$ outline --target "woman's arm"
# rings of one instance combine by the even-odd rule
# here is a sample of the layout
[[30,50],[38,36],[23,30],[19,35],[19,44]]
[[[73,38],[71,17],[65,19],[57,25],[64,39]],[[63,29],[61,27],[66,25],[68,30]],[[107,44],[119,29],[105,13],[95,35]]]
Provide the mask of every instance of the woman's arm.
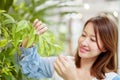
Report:
[[[53,64],[53,63],[55,59],[54,57],[46,58],[44,58],[38,55],[37,50],[37,48],[35,47],[25,48],[27,44],[28,40],[29,42],[29,37],[27,37],[23,42],[21,47],[20,49],[21,53],[20,58],[20,64],[22,68],[22,72],[28,76],[28,77],[35,78],[48,78],[52,77],[53,73],[54,73]],[[47,30],[47,26],[46,28],[45,25],[40,21],[37,20],[39,19],[36,19],[33,24],[35,29],[37,30],[35,31],[39,34],[37,35],[40,35],[46,31]]]
[[21,65],[23,74],[25,74],[30,78],[48,78],[52,77],[52,76],[54,72],[53,64],[55,60],[55,57],[45,58],[44,58],[40,56],[39,55],[37,52],[37,48],[33,47],[29,48],[22,48],[21,46],[20,50],[21,50],[20,65]]

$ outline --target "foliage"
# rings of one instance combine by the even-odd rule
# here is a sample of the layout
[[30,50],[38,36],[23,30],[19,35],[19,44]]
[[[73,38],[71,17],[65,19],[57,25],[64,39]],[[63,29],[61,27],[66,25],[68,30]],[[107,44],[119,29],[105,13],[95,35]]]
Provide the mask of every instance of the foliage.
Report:
[[[48,10],[56,7],[58,3],[57,3],[53,5],[47,6],[44,8],[37,11],[36,12],[36,7],[37,7],[44,4],[47,0],[1,0],[0,3],[0,56],[0,80],[32,80],[34,79],[29,79],[24,76],[21,72],[21,68],[18,65],[16,60],[19,58],[20,52],[19,48],[21,43],[25,38],[29,36],[30,38],[30,39],[27,46],[28,47],[34,43],[34,44],[38,46],[38,52],[39,52],[41,56],[49,56],[56,55],[63,49],[59,46],[58,46],[56,42],[59,42],[61,46],[63,46],[60,42],[60,40],[56,40],[55,37],[52,32],[48,31],[42,35],[41,36],[37,35],[33,27],[31,22],[36,18],[40,19],[41,20],[46,23],[48,23],[45,21],[46,11],[47,10]],[[16,55],[15,53],[17,53],[17,57]],[[4,13],[5,12],[7,13]]]
[[1,10],[5,10],[8,11],[10,7],[13,3],[13,0],[8,0],[10,1],[6,0],[0,0],[0,8]]
[[39,48],[40,47],[39,51],[41,55],[45,56],[49,56],[56,52],[56,53],[60,51],[61,48],[57,45],[56,45],[55,41],[56,43],[54,36],[49,32],[46,33],[40,36],[37,35],[33,27],[32,28],[32,24],[28,21],[24,20],[22,20],[18,22],[12,17],[9,15],[4,13],[0,13],[0,56],[1,54],[0,59],[0,76],[2,80],[18,80],[18,76],[20,80],[21,79],[19,75],[23,76],[22,75],[21,72],[17,65],[16,64],[15,59],[13,57],[15,52],[18,53],[19,56],[20,52],[19,48],[22,41],[28,36],[30,37],[30,39],[27,46],[28,48],[33,43],[38,44],[36,43],[40,44]]

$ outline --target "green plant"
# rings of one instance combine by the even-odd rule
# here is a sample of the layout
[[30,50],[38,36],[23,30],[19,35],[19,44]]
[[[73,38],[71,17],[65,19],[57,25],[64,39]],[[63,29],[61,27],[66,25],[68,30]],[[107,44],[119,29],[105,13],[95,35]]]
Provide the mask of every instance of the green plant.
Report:
[[48,32],[44,34],[39,36],[40,35],[37,35],[32,25],[33,24],[29,22],[31,21],[23,20],[17,21],[12,17],[9,15],[5,13],[2,13],[1,11],[0,16],[0,56],[1,54],[0,59],[0,76],[1,80],[19,80],[17,79],[21,80],[23,79],[23,75],[22,75],[20,67],[16,64],[15,60],[17,59],[13,58],[16,52],[18,56],[20,55],[20,51],[19,48],[22,41],[28,36],[29,36],[30,40],[28,42],[27,47],[28,47],[34,43],[34,44],[38,45],[38,48],[40,48],[38,52],[41,54],[39,55],[45,56],[49,56],[54,55],[61,51],[61,47],[60,47],[55,43],[57,42],[54,37],[52,33],[50,32]]
[[[35,0],[25,0],[21,2],[21,0],[10,0],[12,1],[6,0],[1,0],[0,3],[1,4],[0,7],[0,56],[0,80],[32,80],[34,79],[29,79],[21,73],[21,69],[16,62],[16,58],[20,55],[20,51],[19,48],[21,44],[21,43],[28,35],[30,38],[30,39],[27,46],[28,47],[32,44],[34,43],[36,47],[37,46],[39,47],[38,52],[39,52],[41,56],[48,56],[57,55],[62,49],[61,47],[56,44],[56,42],[58,42],[63,46],[60,42],[60,40],[56,41],[56,40],[53,33],[49,31],[40,36],[37,35],[33,27],[31,22],[36,18],[40,19],[41,20],[46,23],[47,23],[45,19],[46,15],[49,16],[52,16],[45,13],[47,12],[45,11],[52,9],[56,7],[58,3],[53,5],[47,6],[43,9],[38,11],[35,11],[35,8],[40,5],[41,5],[48,1],[46,0],[41,0],[36,2]],[[15,56],[15,54],[16,52],[18,56]],[[27,14],[27,18],[26,16]],[[5,12],[7,13],[4,13]]]

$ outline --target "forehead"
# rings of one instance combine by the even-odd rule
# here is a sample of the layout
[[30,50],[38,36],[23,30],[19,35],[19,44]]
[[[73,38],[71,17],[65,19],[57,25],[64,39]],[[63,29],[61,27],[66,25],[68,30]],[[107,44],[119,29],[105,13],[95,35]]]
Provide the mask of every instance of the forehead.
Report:
[[94,28],[92,23],[89,23],[85,26],[83,31],[87,33],[87,34],[94,35],[95,35]]

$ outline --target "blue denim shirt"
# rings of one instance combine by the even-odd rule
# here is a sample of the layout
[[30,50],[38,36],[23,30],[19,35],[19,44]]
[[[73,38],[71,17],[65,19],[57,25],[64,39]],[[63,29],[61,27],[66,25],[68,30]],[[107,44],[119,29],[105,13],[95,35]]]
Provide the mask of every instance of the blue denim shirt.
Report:
[[[21,65],[23,74],[25,74],[28,76],[26,77],[39,79],[42,78],[51,78],[52,77],[54,73],[54,69],[53,64],[56,58],[57,57],[52,57],[46,58],[48,57],[43,57],[39,56],[39,54],[37,52],[37,48],[33,47],[29,48],[20,48],[21,51],[20,64]],[[116,76],[112,79],[110,80],[120,80],[120,76],[117,74],[118,75],[114,75]],[[107,80],[109,79],[104,79]]]
[[33,47],[29,48],[20,48],[21,53],[20,62],[20,66],[21,64],[23,74],[25,74],[30,78],[51,78],[54,72],[53,63],[55,59],[55,57],[51,57],[47,58],[48,57],[44,58],[46,57],[40,57],[38,53],[37,52],[37,48]]

